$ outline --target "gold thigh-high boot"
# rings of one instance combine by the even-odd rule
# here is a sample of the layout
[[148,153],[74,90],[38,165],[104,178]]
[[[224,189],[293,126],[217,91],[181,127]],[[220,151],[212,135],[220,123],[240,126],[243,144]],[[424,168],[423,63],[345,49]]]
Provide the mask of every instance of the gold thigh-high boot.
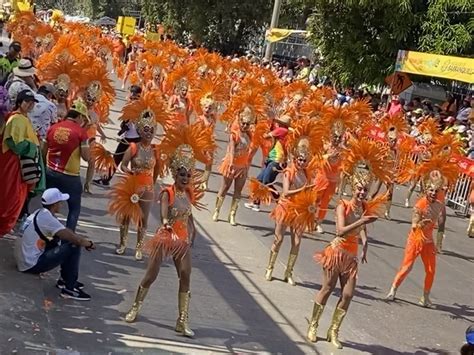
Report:
[[231,205],[231,207],[228,221],[232,226],[236,226],[237,225],[236,220],[236,215],[239,204],[240,198],[233,198]]
[[467,232],[469,238],[474,238],[474,213],[472,213],[470,217],[469,223],[468,227]]
[[216,202],[214,212],[212,217],[213,221],[217,222],[219,218],[219,214],[224,201],[224,197],[217,196],[216,198]]
[[116,250],[116,254],[121,255],[123,255],[125,252],[127,245],[128,235],[129,225],[127,222],[126,224],[122,224],[120,227],[120,242],[119,246]]
[[150,288],[145,288],[140,285],[139,285],[134,302],[131,308],[125,317],[125,321],[129,323],[133,323],[136,319],[149,289]]
[[328,330],[327,337],[327,341],[332,343],[336,348],[341,349],[343,348],[338,338],[339,332],[340,327],[345,316],[347,312],[344,310],[340,308],[336,307],[336,308],[333,315],[332,322]]
[[179,316],[177,320],[175,331],[178,332],[187,337],[194,337],[194,332],[190,328],[188,322],[189,306],[191,295],[189,291],[185,292],[179,292],[178,305],[179,312]]
[[289,256],[285,273],[284,277],[284,281],[288,282],[290,285],[294,286],[297,284],[296,283],[293,278],[293,269],[297,259],[298,255],[298,253],[293,254],[291,253],[290,252]]
[[386,209],[384,215],[387,220],[391,220],[390,212],[392,204],[392,200],[391,199],[386,202]]
[[144,242],[145,235],[146,233],[146,229],[142,228],[139,228],[137,232],[137,241],[135,253],[135,260],[139,261],[143,260],[143,255],[142,251]]
[[266,269],[265,278],[267,281],[271,281],[272,279],[272,275],[277,258],[278,254],[278,251],[270,251],[270,255],[268,265]]
[[319,321],[324,309],[324,305],[321,305],[315,302],[313,308],[312,315],[310,321],[308,330],[307,335],[307,339],[311,342],[316,342],[317,340],[317,330],[319,323]]

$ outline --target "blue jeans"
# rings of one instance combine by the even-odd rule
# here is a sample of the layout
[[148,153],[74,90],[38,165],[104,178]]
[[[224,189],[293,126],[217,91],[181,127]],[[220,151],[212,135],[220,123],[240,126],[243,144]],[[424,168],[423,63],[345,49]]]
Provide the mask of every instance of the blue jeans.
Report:
[[282,166],[278,163],[273,161],[267,160],[264,167],[258,176],[257,175],[257,180],[261,182],[262,184],[267,185],[273,183],[281,170],[282,170]]
[[78,278],[80,256],[81,254],[81,247],[72,244],[68,242],[63,242],[62,244],[52,249],[46,250],[40,257],[36,265],[25,271],[26,273],[37,274],[47,272],[61,265],[60,275],[65,282],[66,288],[73,291]]
[[67,193],[70,197],[67,202],[68,206],[68,213],[66,227],[75,232],[81,209],[82,184],[81,181],[80,176],[74,176],[65,174],[47,169],[46,172],[46,188],[58,188],[63,193]]

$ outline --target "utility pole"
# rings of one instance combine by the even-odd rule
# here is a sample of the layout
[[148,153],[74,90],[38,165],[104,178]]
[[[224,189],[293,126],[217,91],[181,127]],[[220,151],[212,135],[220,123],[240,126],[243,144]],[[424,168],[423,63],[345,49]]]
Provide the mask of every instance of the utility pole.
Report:
[[[277,27],[278,25],[281,7],[282,0],[274,0],[274,5],[273,10],[270,27],[270,30]],[[265,60],[270,61],[272,57],[273,47],[273,43],[268,42],[266,45],[265,56]]]

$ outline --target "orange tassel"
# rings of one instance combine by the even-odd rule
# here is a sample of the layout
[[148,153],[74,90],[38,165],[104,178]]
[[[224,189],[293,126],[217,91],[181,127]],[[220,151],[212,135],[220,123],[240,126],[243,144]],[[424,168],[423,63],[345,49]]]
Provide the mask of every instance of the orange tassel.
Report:
[[92,148],[91,151],[92,158],[94,159],[95,163],[96,172],[100,174],[109,174],[116,169],[116,165],[114,159],[113,154],[105,149],[104,146],[96,142]]
[[143,191],[143,186],[140,182],[139,176],[131,175],[126,175],[119,180],[112,188],[110,195],[111,199],[109,205],[109,213],[116,216],[117,222],[120,224],[128,220],[133,222],[136,226],[140,227],[143,213],[139,204],[140,198]]
[[270,187],[267,186],[263,184],[255,178],[251,177],[249,182],[250,198],[253,201],[257,201],[257,200],[266,205],[270,205],[270,204],[272,200],[272,195]]
[[369,216],[375,216],[382,217],[385,211],[386,207],[386,203],[388,200],[389,193],[388,191],[384,194],[380,194],[378,195],[374,198],[368,201],[367,201],[365,209],[364,215]]

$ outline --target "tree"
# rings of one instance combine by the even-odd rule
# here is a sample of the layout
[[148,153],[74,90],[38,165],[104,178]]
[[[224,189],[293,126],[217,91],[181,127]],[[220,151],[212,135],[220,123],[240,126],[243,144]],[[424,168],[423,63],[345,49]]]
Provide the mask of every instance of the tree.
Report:
[[271,12],[271,2],[264,0],[231,0],[227,1],[213,0],[143,0],[143,7],[144,14],[148,21],[159,23],[173,30],[175,38],[182,41],[189,35],[209,48],[220,51],[224,54],[240,51],[250,42],[255,35],[263,32],[270,19]]
[[398,49],[418,50],[443,54],[464,55],[473,54],[473,45],[474,23],[472,15],[474,4],[471,0],[380,0],[376,1],[362,0],[314,0],[314,9],[309,22],[312,43],[321,53],[323,57],[322,70],[331,77],[341,84],[380,84],[386,76],[392,72]]

